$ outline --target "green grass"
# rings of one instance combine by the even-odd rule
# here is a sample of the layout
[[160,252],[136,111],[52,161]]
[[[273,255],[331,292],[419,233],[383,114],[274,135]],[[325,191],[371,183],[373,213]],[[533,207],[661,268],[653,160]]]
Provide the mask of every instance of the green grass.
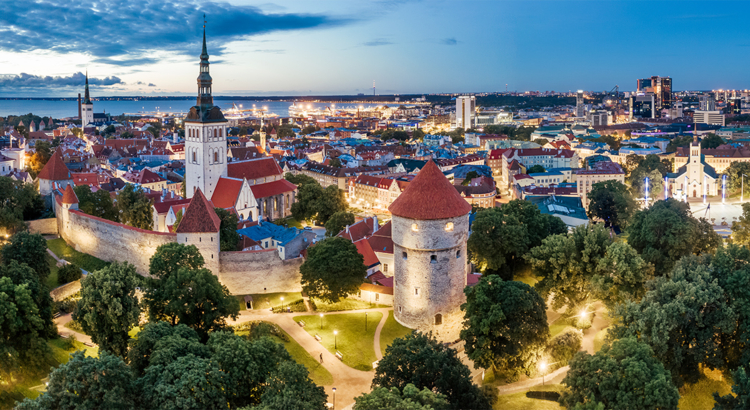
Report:
[[386,308],[390,306],[376,304],[370,304],[369,302],[365,301],[347,298],[343,299],[335,303],[328,303],[318,299],[311,298],[314,308],[318,312],[323,312],[321,313],[330,312],[365,309],[378,308]]
[[396,321],[394,317],[394,312],[390,311],[387,319],[381,331],[380,338],[380,344],[381,352],[384,356],[387,347],[392,344],[395,339],[403,337],[410,333],[413,330],[403,326]]
[[[295,321],[304,320],[307,324],[304,329],[313,336],[318,333],[322,338],[321,345],[334,355],[338,349],[343,355],[343,363],[355,369],[366,371],[372,370],[372,363],[377,360],[373,344],[375,330],[383,314],[379,312],[370,312],[366,313],[356,313],[325,315],[323,319],[322,328],[319,315],[306,315],[293,317]],[[338,330],[338,335],[334,338],[333,330]],[[367,331],[365,331],[365,320],[367,316]]]
[[[526,398],[526,392],[504,395],[500,395],[497,402],[493,408],[496,410],[550,410],[565,409],[554,401]],[[559,384],[549,385],[542,386],[535,386],[530,390],[537,391],[554,391],[561,392],[565,387]]]
[[549,327],[550,335],[550,339],[555,337],[563,333],[568,330],[575,330],[576,328],[566,323],[554,323],[556,324],[551,324]]
[[58,238],[59,239],[48,240],[47,243],[48,248],[59,258],[66,260],[89,272],[92,272],[104,268],[110,264],[93,256],[79,252],[67,245],[64,239]]
[[58,282],[58,272],[59,268],[57,267],[57,263],[55,259],[50,255],[46,253],[45,257],[48,263],[50,270],[50,274],[47,278],[46,282],[47,286],[50,290],[60,286]]
[[[280,331],[286,335],[289,341],[285,341],[277,337],[272,336],[274,340],[284,345],[284,346],[294,360],[307,368],[309,372],[309,376],[317,385],[326,386],[333,384],[333,378],[329,371],[314,358],[297,342],[282,329],[280,327],[276,326]],[[247,331],[239,331],[235,333],[239,335],[247,334]]]
[[715,402],[712,396],[714,392],[718,392],[722,396],[731,393],[731,381],[727,380],[715,380],[720,376],[720,372],[714,372],[717,374],[711,378],[704,376],[696,384],[687,384],[683,387],[678,406],[680,410],[696,410],[709,409],[713,408]]
[[[283,305],[286,306],[287,304],[295,302],[302,299],[301,293],[297,292],[280,292],[282,293],[277,293],[255,294],[251,295],[253,298],[253,310],[267,310],[271,308],[281,307],[282,305],[281,296],[284,298]],[[243,298],[242,304],[244,304],[244,300]]]
[[608,328],[606,328],[601,330],[595,335],[594,342],[594,352],[598,352],[604,344],[608,332]]
[[72,320],[67,323],[65,323],[64,327],[71,330],[82,334],[87,334],[83,330],[79,322],[75,321],[76,320]]
[[293,217],[289,215],[289,217],[273,220],[272,223],[282,226],[287,225],[290,227],[294,227],[299,229],[303,229],[303,227],[301,223]]

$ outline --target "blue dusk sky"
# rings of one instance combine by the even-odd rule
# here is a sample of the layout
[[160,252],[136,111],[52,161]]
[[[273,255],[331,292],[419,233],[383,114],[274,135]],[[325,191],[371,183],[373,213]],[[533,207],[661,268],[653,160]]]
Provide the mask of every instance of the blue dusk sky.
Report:
[[95,95],[178,95],[195,93],[204,11],[207,16],[207,35],[215,95],[313,95],[371,93],[374,80],[379,94],[403,93],[488,92],[508,90],[608,90],[618,83],[622,90],[634,90],[636,79],[655,75],[672,76],[675,90],[691,89],[750,88],[750,43],[744,21],[750,13],[750,2],[696,1],[513,1],[429,0],[417,1],[285,0],[268,2],[244,0],[218,1],[129,0],[125,1],[0,1],[0,96],[69,96],[80,91],[84,73],[88,70]]

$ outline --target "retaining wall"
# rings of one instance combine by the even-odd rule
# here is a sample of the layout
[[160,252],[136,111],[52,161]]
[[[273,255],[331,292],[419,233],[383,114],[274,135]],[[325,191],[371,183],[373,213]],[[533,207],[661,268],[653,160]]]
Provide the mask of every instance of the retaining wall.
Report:
[[39,234],[58,234],[58,226],[56,218],[44,218],[46,219],[41,219],[26,221],[26,224],[30,233]]
[[229,290],[233,294],[238,295],[277,292],[301,292],[301,277],[299,269],[303,261],[301,257],[293,259],[281,260],[275,248],[270,250],[231,252],[220,252],[220,268],[219,279]]
[[60,286],[50,291],[50,295],[54,301],[60,301],[76,293],[81,289],[80,279]]

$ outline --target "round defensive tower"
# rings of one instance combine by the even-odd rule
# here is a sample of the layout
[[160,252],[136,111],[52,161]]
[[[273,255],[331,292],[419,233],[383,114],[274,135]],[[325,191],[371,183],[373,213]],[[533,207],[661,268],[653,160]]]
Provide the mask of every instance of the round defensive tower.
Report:
[[394,244],[394,317],[401,324],[412,329],[431,331],[439,339],[446,342],[457,340],[462,324],[463,316],[459,308],[465,301],[464,289],[466,285],[468,268],[466,251],[471,207],[444,175],[433,161],[429,161],[388,209],[392,215],[392,237]]

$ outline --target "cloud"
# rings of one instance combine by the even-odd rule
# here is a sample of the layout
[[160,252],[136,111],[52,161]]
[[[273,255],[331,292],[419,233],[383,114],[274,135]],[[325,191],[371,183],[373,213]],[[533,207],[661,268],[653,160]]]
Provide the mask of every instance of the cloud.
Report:
[[85,53],[94,56],[94,62],[122,66],[140,65],[157,62],[165,51],[197,57],[200,53],[203,19],[203,12],[207,15],[207,37],[210,55],[221,55],[227,43],[270,32],[332,27],[349,23],[349,19],[313,14],[267,12],[258,7],[230,4],[226,2],[189,0],[179,1],[124,0],[90,1],[36,0],[20,2],[3,2],[3,11],[0,15],[0,50],[22,53],[37,50],[49,50],[61,53]]
[[380,38],[382,39],[377,39],[363,43],[364,46],[378,46],[389,45],[394,44],[394,43],[388,40],[384,39]]
[[253,51],[256,52],[262,53],[277,54],[284,54],[285,52],[285,50],[281,49],[257,49]]
[[149,82],[148,87],[156,87],[156,85],[152,83],[150,83]]
[[151,83],[147,83],[140,81],[136,82],[133,84],[136,85],[151,87],[155,87],[155,84]]
[[450,38],[445,38],[440,40],[440,43],[444,45],[457,45],[458,42],[457,41],[454,36]]
[[[41,76],[22,73],[19,75],[8,75],[0,76],[0,88],[28,89],[39,88],[53,88],[82,87],[85,83],[85,74],[79,72],[69,76]],[[109,87],[115,85],[124,85],[123,81],[119,78],[115,76],[101,78],[89,77],[89,84],[93,86]]]

